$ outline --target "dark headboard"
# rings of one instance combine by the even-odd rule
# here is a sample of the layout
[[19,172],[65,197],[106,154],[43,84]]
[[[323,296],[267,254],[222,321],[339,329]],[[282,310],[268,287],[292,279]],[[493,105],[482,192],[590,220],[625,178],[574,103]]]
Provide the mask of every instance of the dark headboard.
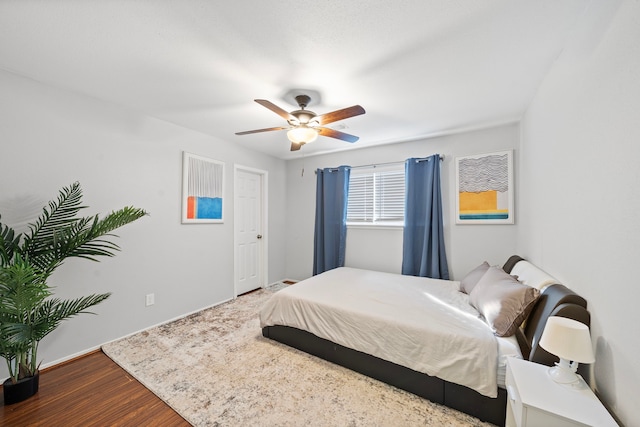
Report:
[[[539,341],[545,326],[548,317],[553,316],[567,317],[581,322],[590,326],[590,315],[586,308],[587,304],[586,300],[562,284],[553,284],[546,287],[541,294],[532,311],[523,325],[516,333],[517,338],[524,358],[534,362],[551,366],[560,359],[539,346]],[[525,261],[522,257],[515,255],[509,258],[502,268],[509,273],[518,262]],[[580,372],[585,377],[586,372]]]

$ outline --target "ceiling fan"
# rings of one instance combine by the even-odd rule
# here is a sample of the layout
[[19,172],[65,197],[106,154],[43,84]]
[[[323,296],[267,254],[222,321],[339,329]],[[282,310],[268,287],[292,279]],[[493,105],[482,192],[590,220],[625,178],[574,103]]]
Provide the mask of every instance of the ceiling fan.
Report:
[[324,125],[348,118],[364,114],[365,110],[359,105],[354,106],[319,115],[309,110],[305,109],[311,99],[308,95],[296,95],[295,99],[299,106],[299,110],[288,112],[267,100],[257,99],[254,101],[274,112],[286,120],[290,126],[286,127],[274,127],[241,132],[237,132],[236,135],[243,135],[270,131],[283,130],[288,130],[287,134],[288,138],[291,142],[291,151],[296,151],[300,149],[302,145],[314,141],[320,135],[338,139],[352,143],[357,141],[359,137],[325,127]]

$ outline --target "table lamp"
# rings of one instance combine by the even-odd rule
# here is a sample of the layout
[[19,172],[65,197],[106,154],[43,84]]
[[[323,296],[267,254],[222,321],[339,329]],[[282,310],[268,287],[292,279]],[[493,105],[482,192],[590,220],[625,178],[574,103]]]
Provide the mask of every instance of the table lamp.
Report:
[[550,368],[549,373],[552,379],[557,383],[566,384],[578,381],[579,378],[576,372],[579,363],[593,363],[595,359],[593,352],[589,329],[585,324],[572,319],[555,316],[551,316],[547,320],[539,345],[550,353],[559,357],[560,361],[556,366]]

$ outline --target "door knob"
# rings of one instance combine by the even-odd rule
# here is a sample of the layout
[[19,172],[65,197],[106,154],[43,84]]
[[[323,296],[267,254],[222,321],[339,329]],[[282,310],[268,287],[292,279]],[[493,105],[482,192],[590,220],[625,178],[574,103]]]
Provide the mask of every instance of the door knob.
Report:
[[260,234],[258,234],[257,237],[257,239],[262,239],[263,236]]

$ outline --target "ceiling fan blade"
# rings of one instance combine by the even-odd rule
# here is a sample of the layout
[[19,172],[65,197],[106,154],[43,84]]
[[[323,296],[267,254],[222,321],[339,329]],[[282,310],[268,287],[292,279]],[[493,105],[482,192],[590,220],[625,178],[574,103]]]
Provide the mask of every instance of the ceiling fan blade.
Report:
[[319,133],[319,134],[323,136],[330,137],[342,140],[353,143],[359,140],[359,137],[329,128],[323,127],[317,127],[315,128]]
[[290,151],[298,151],[302,147],[303,143],[300,143],[300,144],[292,142],[291,145]]
[[354,106],[350,107],[323,114],[318,116],[314,120],[318,121],[320,125],[323,125],[341,120],[352,117],[360,115],[365,113],[364,108],[359,105]]
[[267,100],[259,99],[255,99],[255,103],[256,102],[274,112],[283,118],[288,121],[292,120],[296,121],[297,119],[288,112]]
[[256,133],[281,130],[289,129],[289,127],[271,127],[273,128],[268,128],[253,130],[240,132],[234,133],[237,135],[244,135]]

